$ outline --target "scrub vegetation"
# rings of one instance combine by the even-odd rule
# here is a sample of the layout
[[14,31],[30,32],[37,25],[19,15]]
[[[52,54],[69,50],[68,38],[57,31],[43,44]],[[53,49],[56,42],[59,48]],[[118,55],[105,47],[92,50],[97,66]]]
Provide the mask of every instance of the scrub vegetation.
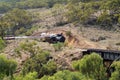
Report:
[[[96,29],[99,29],[107,31],[112,31],[119,32],[120,30],[120,0],[0,0],[0,80],[120,80],[120,61],[114,61],[111,65],[111,66],[114,70],[115,71],[111,72],[111,76],[108,76],[107,69],[108,68],[104,66],[104,62],[103,58],[99,55],[95,53],[88,55],[83,56],[79,51],[77,52],[80,48],[84,48],[84,46],[88,46],[96,47],[96,45],[88,45],[93,43],[89,42],[88,42],[77,33],[75,35],[72,33],[75,33],[74,29],[81,29],[81,30],[77,30],[82,33],[83,29],[83,28],[87,27],[87,29],[93,29],[90,27],[95,26]],[[36,39],[32,40],[16,40],[6,41],[4,38],[11,35],[14,36],[26,36],[24,35],[30,36],[34,36],[35,35],[40,36],[40,34],[45,28],[46,32],[50,30],[53,29],[54,28],[57,29],[52,32],[59,33],[60,29],[59,27],[63,28],[65,30],[61,30],[62,34],[66,37],[67,41],[65,43],[59,42],[50,43],[46,42],[39,42],[41,41]],[[98,42],[103,41],[109,38],[109,40],[112,36],[110,34],[110,37],[103,36],[98,37],[98,39],[91,39],[91,41],[95,41]],[[63,27],[68,26],[73,28],[68,28],[71,30],[66,30],[67,29]],[[116,46],[120,46],[120,42],[116,42]],[[76,45],[80,45],[81,47],[79,48],[78,49]],[[119,34],[115,36],[120,37]],[[12,44],[14,44],[14,50],[12,45]],[[88,33],[89,37],[90,36],[92,35]],[[98,34],[94,32],[93,32],[93,34]],[[7,49],[11,49],[10,51]],[[84,36],[86,35],[81,35]],[[4,51],[7,50],[9,51]]]

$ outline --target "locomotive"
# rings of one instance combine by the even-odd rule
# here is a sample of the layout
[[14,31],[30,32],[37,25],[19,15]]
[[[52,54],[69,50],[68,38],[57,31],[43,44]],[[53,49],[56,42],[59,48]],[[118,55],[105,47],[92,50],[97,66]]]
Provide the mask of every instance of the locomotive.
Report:
[[65,42],[65,38],[62,33],[58,34],[51,34],[45,37],[43,41],[44,42],[54,43],[61,42]]

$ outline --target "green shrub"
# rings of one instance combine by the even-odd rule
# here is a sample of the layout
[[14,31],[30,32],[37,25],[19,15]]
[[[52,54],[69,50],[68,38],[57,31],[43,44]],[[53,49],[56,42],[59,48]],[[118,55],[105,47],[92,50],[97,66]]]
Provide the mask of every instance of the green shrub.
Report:
[[85,77],[85,76],[78,72],[73,72],[66,70],[62,71],[59,71],[55,74],[52,76],[45,76],[40,79],[41,80],[94,80],[87,77]]
[[56,26],[63,26],[68,23],[66,22],[60,21],[56,23]]
[[[10,32],[12,32],[12,34],[16,34],[17,35],[25,32],[26,31],[26,27],[31,25],[32,20],[32,16],[26,11],[21,9],[19,9],[16,8],[8,12],[3,16],[2,16],[0,20],[1,24],[0,23],[0,28],[2,28],[2,30],[1,32],[4,33],[2,32],[7,32],[9,28]],[[1,27],[5,27],[3,28]],[[3,34],[2,36],[4,36]]]
[[66,34],[66,36],[71,36],[72,35],[71,31],[67,31]]
[[79,70],[82,74],[87,76],[88,77],[92,78],[96,80],[105,80],[106,78],[106,77],[105,75],[106,71],[103,64],[103,60],[98,54],[92,53],[94,54],[84,56],[82,59],[77,61],[73,62],[73,67],[77,70]]
[[30,29],[29,28],[25,34],[27,36],[33,35],[32,34],[33,32],[38,29],[38,26],[32,26]]
[[5,47],[5,43],[2,39],[1,37],[0,40],[0,50],[1,50]]
[[110,80],[120,80],[120,61],[115,61],[117,62],[113,62],[111,66],[112,67],[116,68],[115,69],[113,73],[112,71],[112,74],[110,78]]
[[17,55],[15,56],[21,56],[21,52],[19,51],[21,51],[20,47],[18,47],[14,49],[14,51]]
[[28,30],[25,34],[27,36],[28,36],[32,35],[33,31],[32,30]]
[[15,71],[17,66],[17,62],[13,60],[10,60],[5,57],[5,55],[1,54],[0,54],[0,80],[1,80],[6,76],[11,76],[9,77],[13,78],[13,75]]
[[26,29],[23,27],[19,28],[21,29],[15,31],[15,35],[18,35],[26,32]]
[[17,76],[16,75],[15,80],[36,80],[37,76],[37,72],[31,72],[29,73],[24,76]]
[[55,51],[59,51],[62,50],[63,46],[64,48],[64,43],[59,42],[54,44],[53,45],[53,46],[55,50]]
[[37,54],[33,57],[27,60],[24,65],[23,68],[22,73],[23,71],[23,75],[24,75],[30,72],[36,71],[38,73],[38,77],[42,77],[44,75],[51,75],[55,73],[57,68],[56,63],[54,61],[50,60],[51,58],[50,54],[49,53],[49,52],[44,51],[42,52],[41,52]]
[[21,53],[23,53],[27,54],[31,57],[35,56],[36,54],[41,52],[43,50],[38,46],[37,45],[37,41],[30,41],[27,39],[26,38],[25,42],[21,42],[19,46],[14,49],[14,52],[17,53],[13,56],[20,57],[21,57]]
[[[21,50],[26,51],[28,51],[30,53],[30,57],[32,57],[39,52],[38,51],[40,51],[40,48],[39,47],[34,47],[38,44],[37,43],[36,41],[31,41],[33,42],[24,42],[20,44],[20,46]],[[37,49],[39,48],[39,50]]]

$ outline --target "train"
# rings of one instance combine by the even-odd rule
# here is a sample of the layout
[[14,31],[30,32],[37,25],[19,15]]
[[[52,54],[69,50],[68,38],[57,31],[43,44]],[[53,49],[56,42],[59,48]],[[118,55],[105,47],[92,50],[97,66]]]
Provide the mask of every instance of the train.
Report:
[[62,33],[58,34],[50,34],[50,35],[45,37],[43,41],[44,42],[55,43],[60,42],[64,43],[65,42],[65,38]]
[[52,34],[48,33],[50,34],[46,33],[42,33],[38,36],[14,36],[10,35],[10,36],[3,37],[4,40],[9,40],[22,39],[42,39],[40,40],[44,42],[55,43],[60,42],[64,43],[66,38],[64,36],[62,33],[54,34]]

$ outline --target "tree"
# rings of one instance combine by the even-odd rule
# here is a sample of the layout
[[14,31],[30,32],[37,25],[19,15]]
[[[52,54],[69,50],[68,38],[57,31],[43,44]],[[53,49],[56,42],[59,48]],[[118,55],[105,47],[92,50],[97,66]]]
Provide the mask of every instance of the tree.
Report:
[[56,22],[57,20],[56,25],[59,26],[66,24],[65,20],[64,19],[65,9],[65,5],[61,4],[55,4],[51,10],[53,16],[56,20]]
[[12,9],[12,5],[7,2],[0,2],[0,13],[4,13]]
[[66,17],[68,20],[68,22],[71,22],[77,24],[79,23],[93,25],[97,25],[95,24],[102,26],[101,28],[106,29],[117,29],[112,25],[118,25],[119,28],[120,22],[120,1],[118,0],[70,0],[68,4],[67,5]]
[[89,77],[96,80],[106,80],[106,75],[105,77],[106,70],[103,65],[103,60],[98,54],[92,53],[94,54],[84,56],[82,59],[77,61],[73,62],[73,66],[75,69],[80,71],[81,73],[87,77]]
[[1,37],[0,40],[0,50],[1,50],[5,47],[5,43],[2,39]]
[[23,77],[24,76],[19,76],[15,77],[15,80],[36,80],[37,76],[37,72],[31,72],[27,74]]
[[51,57],[49,53],[50,52],[44,51],[40,51],[42,52],[38,53],[34,56],[29,59],[24,63],[23,70],[22,69],[23,75],[24,75],[30,72],[36,71],[38,74],[38,76],[39,78],[43,76],[44,75],[51,75],[55,73],[57,68],[56,64],[52,59],[51,61]]
[[28,74],[30,72],[34,72],[34,71],[38,73],[37,76],[37,78],[40,78],[45,75],[53,75],[57,70],[57,66],[55,62],[52,58],[52,57],[48,51],[44,50],[41,49],[37,44],[37,42],[33,41],[34,42],[30,42],[26,41],[25,43],[21,43],[19,47],[17,49],[16,47],[16,51],[20,56],[21,52],[21,51],[28,54],[29,56],[29,58],[23,63],[22,74],[24,76]]
[[87,23],[87,22],[91,16],[98,8],[96,7],[100,7],[99,6],[98,2],[94,1],[93,3],[93,1],[89,2],[90,1],[86,2],[82,1],[84,0],[80,1],[78,1],[74,0],[76,1],[72,1],[67,5],[67,9],[66,16],[67,17],[69,22],[81,23],[85,24],[83,23]]
[[[6,24],[9,24],[11,30],[14,33],[16,30],[19,30],[21,27],[27,28],[29,24],[30,25],[32,21],[32,18],[30,14],[26,12],[25,10],[21,10],[21,9],[13,9],[12,11],[10,11],[3,16],[1,19],[2,22],[5,24],[6,23]],[[2,25],[1,25],[2,26]],[[5,25],[6,26],[6,25]],[[8,25],[7,25],[8,26]],[[4,26],[3,26],[4,27]]]
[[[27,42],[27,41],[26,42],[22,42],[19,47],[18,47],[21,51],[23,50],[23,51],[27,51],[30,54],[30,57],[34,57],[37,53],[41,53],[42,51],[41,48],[39,46],[36,46],[38,44],[35,41],[32,41],[32,42]],[[35,46],[36,46],[36,47]]]
[[[109,15],[108,11],[106,11],[102,12],[102,14],[97,18],[97,22],[101,25],[104,26],[104,29],[111,29],[113,21],[111,16]],[[108,26],[109,26],[109,27],[108,28]]]
[[66,70],[62,71],[59,71],[52,76],[45,76],[40,79],[41,80],[93,80],[91,79],[86,77],[80,73],[78,72],[73,72]]
[[69,1],[67,0],[47,0],[48,2],[48,6],[51,7],[52,7],[56,4],[65,4]]
[[10,26],[10,24],[6,22],[1,21],[0,24],[0,35],[2,38],[2,40],[5,35],[7,30]]
[[[17,8],[23,9],[36,8],[47,7],[48,5],[47,0],[25,0],[23,1],[17,2],[16,5]],[[28,6],[28,4],[29,4],[29,5]]]
[[13,75],[15,71],[17,66],[17,62],[13,60],[10,60],[5,57],[5,55],[1,54],[0,55],[0,80],[4,80],[2,79],[6,76],[10,76],[12,80],[13,76]]
[[100,17],[99,15],[97,19],[100,24],[101,25],[108,29],[113,29],[114,28],[113,24],[118,24],[119,23],[119,19],[120,15],[119,16],[120,9],[119,11],[120,4],[119,6],[120,2],[119,0],[109,0],[111,1],[106,0],[108,1],[104,0],[100,2],[102,3],[101,4],[100,11],[101,12]]
[[114,72],[112,72],[112,74],[110,78],[110,80],[120,80],[120,62],[118,61],[114,62],[113,62],[111,66],[112,67],[114,68]]

